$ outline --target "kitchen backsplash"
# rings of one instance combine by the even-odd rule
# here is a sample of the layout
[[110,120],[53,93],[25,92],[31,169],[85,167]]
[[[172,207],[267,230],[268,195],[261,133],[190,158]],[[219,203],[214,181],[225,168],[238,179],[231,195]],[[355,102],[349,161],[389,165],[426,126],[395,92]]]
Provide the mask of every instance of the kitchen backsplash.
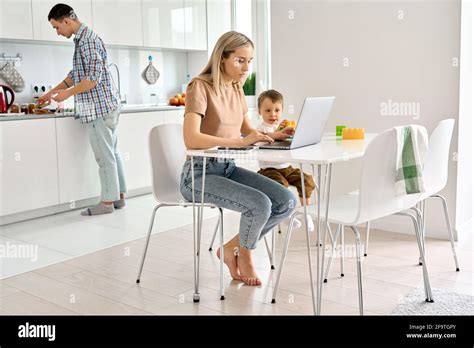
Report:
[[[207,55],[199,52],[156,51],[128,48],[107,47],[108,57],[108,63],[114,63],[118,65],[120,72],[120,79],[122,99],[126,98],[127,104],[135,104],[150,103],[156,100],[149,96],[154,93],[158,98],[158,102],[167,102],[168,98],[181,91],[182,85],[187,82],[188,76],[194,76],[206,63]],[[72,58],[74,49],[73,44],[40,43],[0,41],[0,54],[4,53],[9,56],[19,53],[22,55],[22,61],[15,67],[25,81],[25,90],[15,95],[17,103],[25,103],[33,100],[32,84],[43,84],[55,86],[65,77],[72,67]],[[148,55],[153,55],[153,63],[160,73],[160,77],[156,84],[152,85],[147,84],[141,77],[143,70],[148,66]],[[117,75],[115,69],[110,68],[112,75],[117,84]],[[0,61],[0,68],[4,65],[4,61]],[[0,78],[0,84],[6,83]],[[72,100],[65,106],[70,106]],[[188,61],[193,62],[188,66]]]

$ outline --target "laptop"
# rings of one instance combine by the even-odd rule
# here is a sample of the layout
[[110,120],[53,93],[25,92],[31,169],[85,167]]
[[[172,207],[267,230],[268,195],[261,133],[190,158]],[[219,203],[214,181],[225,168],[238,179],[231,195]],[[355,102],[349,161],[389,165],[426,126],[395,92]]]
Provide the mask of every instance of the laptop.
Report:
[[259,149],[270,149],[287,150],[294,149],[319,143],[321,141],[324,131],[325,126],[329,117],[330,113],[335,97],[307,97],[304,102],[292,140],[280,141],[276,141],[270,144],[259,145]]

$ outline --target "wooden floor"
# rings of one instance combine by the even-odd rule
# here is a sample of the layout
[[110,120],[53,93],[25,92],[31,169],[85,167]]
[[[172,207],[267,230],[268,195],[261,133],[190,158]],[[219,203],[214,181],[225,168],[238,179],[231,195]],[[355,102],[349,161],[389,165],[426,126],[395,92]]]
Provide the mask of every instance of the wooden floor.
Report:
[[[212,218],[204,222],[200,285],[201,301],[198,305],[192,302],[193,288],[192,225],[153,235],[140,285],[135,282],[144,244],[141,239],[12,277],[0,281],[0,314],[159,314],[168,315],[201,314],[208,315],[239,314],[291,315],[312,314],[312,306],[305,246],[305,236],[302,230],[295,231],[285,267],[276,304],[270,304],[277,270],[271,271],[263,242],[255,253],[255,262],[264,285],[253,288],[232,280],[225,271],[226,300],[219,300],[219,263],[215,254],[207,251],[216,219]],[[390,314],[402,297],[413,288],[422,286],[422,271],[418,263],[418,251],[414,236],[372,230],[368,254],[363,261],[363,278],[365,314]],[[461,241],[457,247],[462,272],[455,272],[449,241],[427,239],[426,243],[428,264],[432,287],[445,289],[473,295],[474,269],[472,239]],[[358,315],[357,282],[352,232],[346,230],[346,243],[345,276],[340,278],[340,258],[336,258],[332,266],[328,282],[323,285],[322,315]],[[230,213],[225,215],[225,231],[227,239],[237,231],[239,218],[238,214]],[[276,236],[278,262],[285,235],[284,231]]]

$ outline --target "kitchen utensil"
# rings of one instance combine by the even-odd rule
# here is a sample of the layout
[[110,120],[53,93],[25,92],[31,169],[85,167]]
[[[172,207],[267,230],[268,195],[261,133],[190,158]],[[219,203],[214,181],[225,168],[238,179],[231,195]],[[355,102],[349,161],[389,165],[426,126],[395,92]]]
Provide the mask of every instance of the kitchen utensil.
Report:
[[[12,89],[9,87],[5,85],[0,85],[0,113],[7,113],[7,112],[9,108],[13,103],[15,99],[15,95]],[[8,98],[8,94],[10,95]]]
[[15,68],[10,62],[7,62],[0,70],[0,77],[12,87],[15,92],[22,92],[25,88],[25,83],[22,77]]
[[149,59],[149,63],[147,67],[143,72],[142,74],[142,78],[149,84],[155,84],[160,76],[160,74],[158,70],[153,66],[153,58],[151,55],[147,58]]

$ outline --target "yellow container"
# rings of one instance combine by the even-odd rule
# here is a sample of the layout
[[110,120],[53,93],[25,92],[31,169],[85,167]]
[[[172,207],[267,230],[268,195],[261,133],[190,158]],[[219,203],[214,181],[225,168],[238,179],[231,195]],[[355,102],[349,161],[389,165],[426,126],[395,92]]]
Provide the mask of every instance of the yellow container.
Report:
[[345,140],[364,139],[365,135],[365,131],[364,128],[346,128],[342,129],[342,139]]

